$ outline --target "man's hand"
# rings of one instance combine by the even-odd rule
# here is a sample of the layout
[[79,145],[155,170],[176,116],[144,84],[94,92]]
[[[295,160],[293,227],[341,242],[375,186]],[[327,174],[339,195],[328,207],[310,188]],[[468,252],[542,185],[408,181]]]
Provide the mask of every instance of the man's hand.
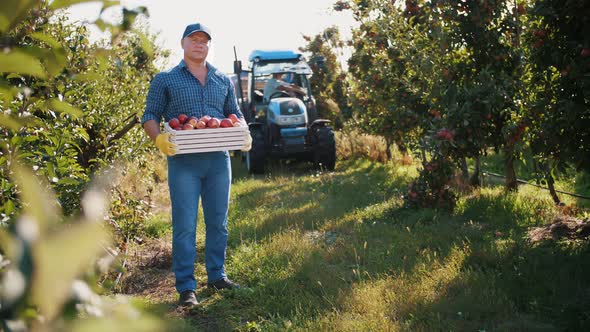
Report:
[[241,150],[241,151],[246,152],[250,150],[252,146],[252,138],[249,132],[248,131],[246,140]]
[[155,144],[162,153],[168,156],[172,156],[176,154],[177,150],[177,145],[171,142],[170,141],[170,134],[168,133],[161,133],[156,137]]

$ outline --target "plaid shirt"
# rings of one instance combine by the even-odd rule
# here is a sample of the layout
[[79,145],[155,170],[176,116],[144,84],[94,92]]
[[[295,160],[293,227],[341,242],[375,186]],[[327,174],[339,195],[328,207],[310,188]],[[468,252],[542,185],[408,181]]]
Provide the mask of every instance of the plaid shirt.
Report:
[[208,72],[204,86],[190,73],[183,59],[178,65],[167,71],[159,73],[152,80],[147,97],[145,111],[142,118],[142,124],[150,120],[154,120],[159,123],[163,117],[166,122],[183,113],[189,116],[201,117],[207,115],[221,119],[226,117],[231,113],[236,114],[239,118],[243,117],[238,105],[233,84],[227,76],[208,63],[206,63]]

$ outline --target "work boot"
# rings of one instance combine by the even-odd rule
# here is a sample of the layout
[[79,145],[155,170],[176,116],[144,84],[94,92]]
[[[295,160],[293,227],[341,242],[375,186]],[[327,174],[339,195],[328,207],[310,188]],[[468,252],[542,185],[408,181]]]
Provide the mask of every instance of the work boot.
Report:
[[216,290],[227,289],[239,289],[240,285],[232,281],[225,277],[221,279],[211,283],[208,283],[208,287]]
[[191,307],[199,304],[196,298],[195,292],[191,290],[187,290],[182,292],[181,292],[179,296],[179,305],[187,307]]

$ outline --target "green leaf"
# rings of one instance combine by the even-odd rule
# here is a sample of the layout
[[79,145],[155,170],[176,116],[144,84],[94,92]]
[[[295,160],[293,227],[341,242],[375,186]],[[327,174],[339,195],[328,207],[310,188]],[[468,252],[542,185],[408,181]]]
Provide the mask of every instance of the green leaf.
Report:
[[58,181],[57,184],[64,185],[78,185],[82,182],[73,178],[67,177],[65,178],[63,178]]
[[107,23],[103,20],[99,18],[94,23],[94,25],[102,32],[106,32],[104,31],[108,29],[107,28],[111,26],[111,24]]
[[63,70],[67,64],[67,56],[66,52],[64,48],[56,48],[51,51],[45,58],[44,63],[48,73],[51,76],[55,76],[59,74]]
[[79,276],[102,250],[102,243],[108,242],[108,235],[105,229],[99,223],[79,222],[72,225],[49,238],[44,238],[34,249],[34,254],[36,270],[32,285],[32,294],[34,303],[38,305],[40,310],[49,320],[53,319],[70,295],[70,288],[74,279]]
[[48,226],[56,221],[59,211],[55,197],[49,188],[49,185],[41,181],[41,179],[35,176],[30,170],[15,164],[13,167],[13,179],[19,190],[19,195],[25,207],[24,214],[30,217],[29,219],[33,221],[37,224],[41,235]]
[[90,139],[89,135],[85,129],[81,127],[77,127],[76,129],[75,127],[75,131],[87,144],[90,140]]
[[10,215],[13,211],[14,213],[15,207],[14,203],[12,200],[8,200],[4,205],[4,212],[6,215]]
[[45,78],[46,74],[43,68],[39,59],[35,57],[25,53],[17,49],[13,51],[8,53],[0,53],[0,73],[10,73],[30,75],[36,77],[41,78]]
[[37,0],[2,0],[0,3],[0,33],[3,33],[9,29],[12,24],[18,23],[37,2]]
[[53,163],[47,163],[46,167],[47,171],[47,175],[51,178],[57,177],[56,176],[55,171],[55,167]]
[[56,98],[52,98],[47,101],[47,106],[51,108],[56,111],[70,115],[74,118],[79,118],[83,116],[83,112],[77,108],[66,102],[60,100]]
[[2,127],[7,128],[11,130],[16,131],[20,130],[21,127],[22,129],[22,124],[19,123],[18,120],[14,119],[13,118],[9,116],[4,114],[0,114],[0,127]]
[[83,3],[87,2],[91,2],[116,3],[109,6],[117,5],[120,1],[108,1],[88,0],[54,0],[51,4],[51,9],[58,9],[71,6],[71,5]]
[[103,4],[102,8],[100,12],[101,14],[107,9],[110,7],[120,5],[120,1],[117,1],[103,0]]
[[140,39],[140,43],[141,47],[151,60],[152,57],[153,58],[154,51],[153,50],[152,44],[145,34],[138,32],[138,35]]
[[30,34],[30,37],[34,39],[45,43],[53,48],[60,48],[63,46],[56,39],[49,35],[43,33],[37,32]]

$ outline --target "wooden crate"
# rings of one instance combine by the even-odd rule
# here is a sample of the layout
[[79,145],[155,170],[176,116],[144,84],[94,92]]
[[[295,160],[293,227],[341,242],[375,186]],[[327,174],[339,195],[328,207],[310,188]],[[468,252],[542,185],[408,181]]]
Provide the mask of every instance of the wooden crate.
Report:
[[196,153],[219,151],[241,150],[244,146],[250,133],[248,127],[211,128],[187,130],[174,130],[166,122],[164,125],[165,131],[170,133],[170,140],[177,145],[177,154]]

